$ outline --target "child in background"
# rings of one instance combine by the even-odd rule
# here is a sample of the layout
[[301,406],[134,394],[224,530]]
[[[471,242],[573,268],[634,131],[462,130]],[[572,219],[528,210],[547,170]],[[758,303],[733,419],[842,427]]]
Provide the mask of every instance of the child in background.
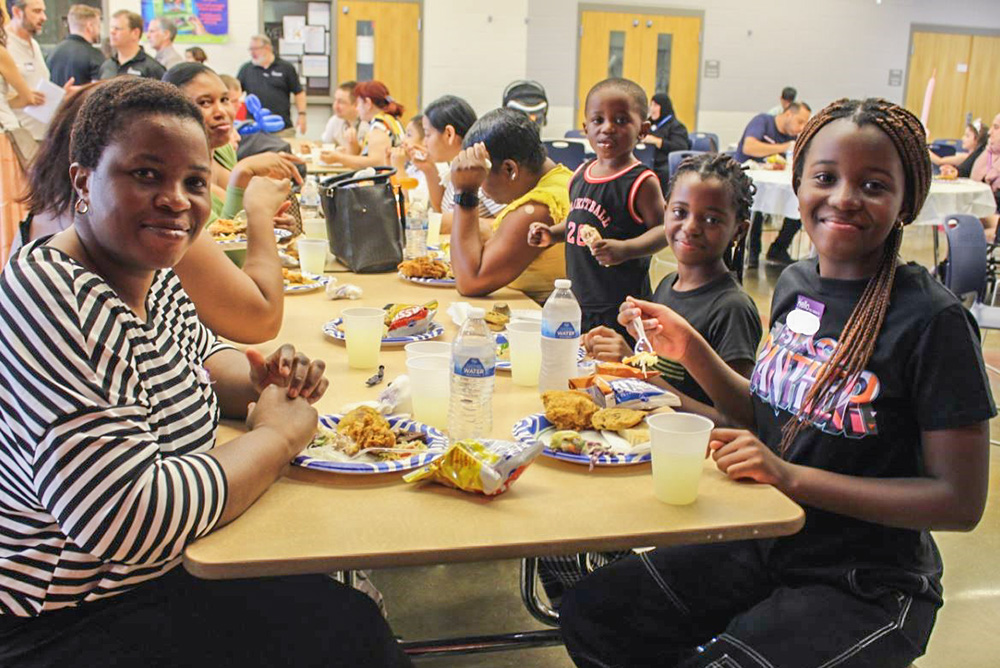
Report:
[[232,76],[224,74],[219,75],[229,92],[229,99],[234,109],[234,113],[233,117],[238,121],[246,120],[247,114],[242,87],[238,79]]
[[[544,247],[564,240],[568,276],[573,282],[572,289],[582,309],[582,327],[585,331],[602,324],[626,332],[617,323],[618,307],[627,295],[638,295],[647,300],[651,293],[648,274],[651,255],[667,245],[662,229],[664,200],[656,174],[636,159],[633,153],[636,144],[649,130],[647,97],[641,86],[627,79],[613,78],[599,82],[589,91],[585,101],[585,133],[598,158],[580,166],[570,184],[571,209],[566,221],[551,227],[538,223],[529,229],[529,244]],[[590,238],[595,229],[600,238]]]
[[916,218],[930,189],[931,169],[923,127],[913,114],[885,100],[838,100],[809,121],[796,144],[792,178],[804,224],[819,257],[794,264],[782,273],[773,293],[770,333],[749,382],[726,365],[687,322],[663,305],[629,299],[622,307],[618,321],[631,324],[639,316],[657,353],[682,362],[725,415],[753,430],[714,429],[709,447],[718,468],[731,479],[771,484],[806,508],[805,528],[789,537],[660,549],[621,560],[589,576],[564,596],[560,622],[567,649],[577,666],[870,666],[904,668],[925,651],[942,597],[942,563],[930,531],[972,529],[982,517],[989,480],[989,420],[996,412],[984,366],[976,324],[957,298],[916,264],[901,264],[898,255],[904,227]]
[[423,115],[418,114],[412,118],[406,126],[403,140],[400,145],[392,148],[390,152],[390,163],[397,171],[397,176],[407,176],[417,180],[417,186],[406,193],[409,200],[429,201],[429,195],[426,177],[423,172],[407,159],[412,146],[422,145],[424,141]]
[[[750,378],[762,332],[761,320],[755,304],[741,286],[743,253],[755,189],[752,182],[736,161],[725,155],[706,153],[684,159],[667,185],[664,229],[667,240],[677,260],[677,271],[664,277],[653,296],[652,301],[669,307],[689,323],[724,362],[743,377]],[[710,397],[682,366],[673,360],[661,359],[656,367],[671,390],[677,391],[682,399],[681,410],[703,414],[720,423],[721,418],[708,409],[712,404]],[[584,335],[584,344],[592,357],[604,361],[617,361],[632,354],[632,348],[621,335],[606,326],[599,326]]]

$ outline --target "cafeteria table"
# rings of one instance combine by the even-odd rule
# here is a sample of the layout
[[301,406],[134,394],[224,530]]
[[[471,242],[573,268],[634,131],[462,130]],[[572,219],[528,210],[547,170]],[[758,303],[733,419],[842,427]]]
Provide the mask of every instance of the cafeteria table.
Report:
[[[781,536],[799,531],[804,521],[803,509],[770,486],[729,481],[707,460],[697,502],[684,508],[667,505],[654,498],[649,465],[589,468],[541,456],[504,494],[489,498],[438,485],[403,483],[401,474],[345,475],[291,466],[240,518],[191,544],[185,551],[184,566],[197,577],[216,579],[318,573],[500,559]],[[451,288],[436,288],[404,281],[395,274],[359,275],[341,272],[330,276],[360,286],[365,293],[359,301],[331,301],[321,292],[286,297],[283,327],[275,342],[291,342],[309,356],[326,360],[330,388],[317,405],[321,413],[334,413],[347,403],[374,399],[385,385],[368,388],[364,382],[374,371],[349,369],[344,344],[325,339],[320,327],[348,306],[381,306],[388,302],[440,302],[437,320],[445,326],[444,340],[452,340],[457,329],[445,312],[452,302],[464,299]],[[463,639],[405,642],[407,653],[423,656],[559,644],[555,629]],[[493,437],[509,439],[514,421],[543,409],[536,389],[513,386],[509,374],[497,372],[493,405]],[[522,596],[537,619],[553,624],[535,595],[533,559],[522,562]],[[539,308],[520,293],[505,288],[486,298],[466,300],[489,308],[495,302],[506,302],[512,309]],[[383,348],[380,355],[387,382],[405,372],[405,352],[400,349]],[[219,428],[220,443],[239,435],[243,426],[230,422]],[[413,389],[419,391],[419,378],[414,378]],[[266,352],[274,346],[258,346]]]

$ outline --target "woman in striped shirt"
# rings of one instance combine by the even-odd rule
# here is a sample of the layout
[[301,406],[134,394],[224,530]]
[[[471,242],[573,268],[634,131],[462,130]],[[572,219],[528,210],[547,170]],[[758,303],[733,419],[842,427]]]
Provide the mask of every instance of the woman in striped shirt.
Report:
[[[201,112],[173,87],[146,79],[122,77],[97,88],[83,105],[72,131],[70,176],[75,190],[74,225],[56,235],[26,244],[0,275],[0,501],[0,665],[233,666],[280,665],[409,665],[375,606],[367,597],[321,576],[220,582],[198,581],[177,567],[186,544],[239,516],[269,486],[314,433],[317,415],[311,404],[325,392],[324,366],[285,346],[267,358],[252,350],[244,356],[219,342],[201,322],[172,270],[203,227],[210,208],[210,158]],[[215,427],[220,416],[247,418],[248,434],[215,447]],[[281,199],[261,197],[253,205],[276,211]]]

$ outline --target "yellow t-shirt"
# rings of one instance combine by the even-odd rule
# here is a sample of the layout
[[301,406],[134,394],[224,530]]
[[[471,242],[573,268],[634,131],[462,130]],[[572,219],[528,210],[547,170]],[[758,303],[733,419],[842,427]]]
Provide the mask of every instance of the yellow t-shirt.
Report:
[[[564,221],[570,210],[569,185],[573,173],[563,165],[558,165],[543,176],[532,190],[507,205],[494,219],[492,227],[495,234],[507,214],[529,202],[547,207],[554,225]],[[554,280],[566,277],[565,258],[564,248],[560,244],[546,249],[508,286],[522,292],[541,305],[553,290]]]

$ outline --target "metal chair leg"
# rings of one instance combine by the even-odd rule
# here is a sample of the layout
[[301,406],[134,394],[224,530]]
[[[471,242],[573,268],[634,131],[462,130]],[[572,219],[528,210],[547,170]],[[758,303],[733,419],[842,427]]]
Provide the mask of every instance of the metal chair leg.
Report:
[[530,614],[537,620],[545,624],[558,627],[559,623],[559,613],[542,601],[538,594],[537,587],[538,558],[526,558],[521,560],[520,577],[520,590],[522,601]]

